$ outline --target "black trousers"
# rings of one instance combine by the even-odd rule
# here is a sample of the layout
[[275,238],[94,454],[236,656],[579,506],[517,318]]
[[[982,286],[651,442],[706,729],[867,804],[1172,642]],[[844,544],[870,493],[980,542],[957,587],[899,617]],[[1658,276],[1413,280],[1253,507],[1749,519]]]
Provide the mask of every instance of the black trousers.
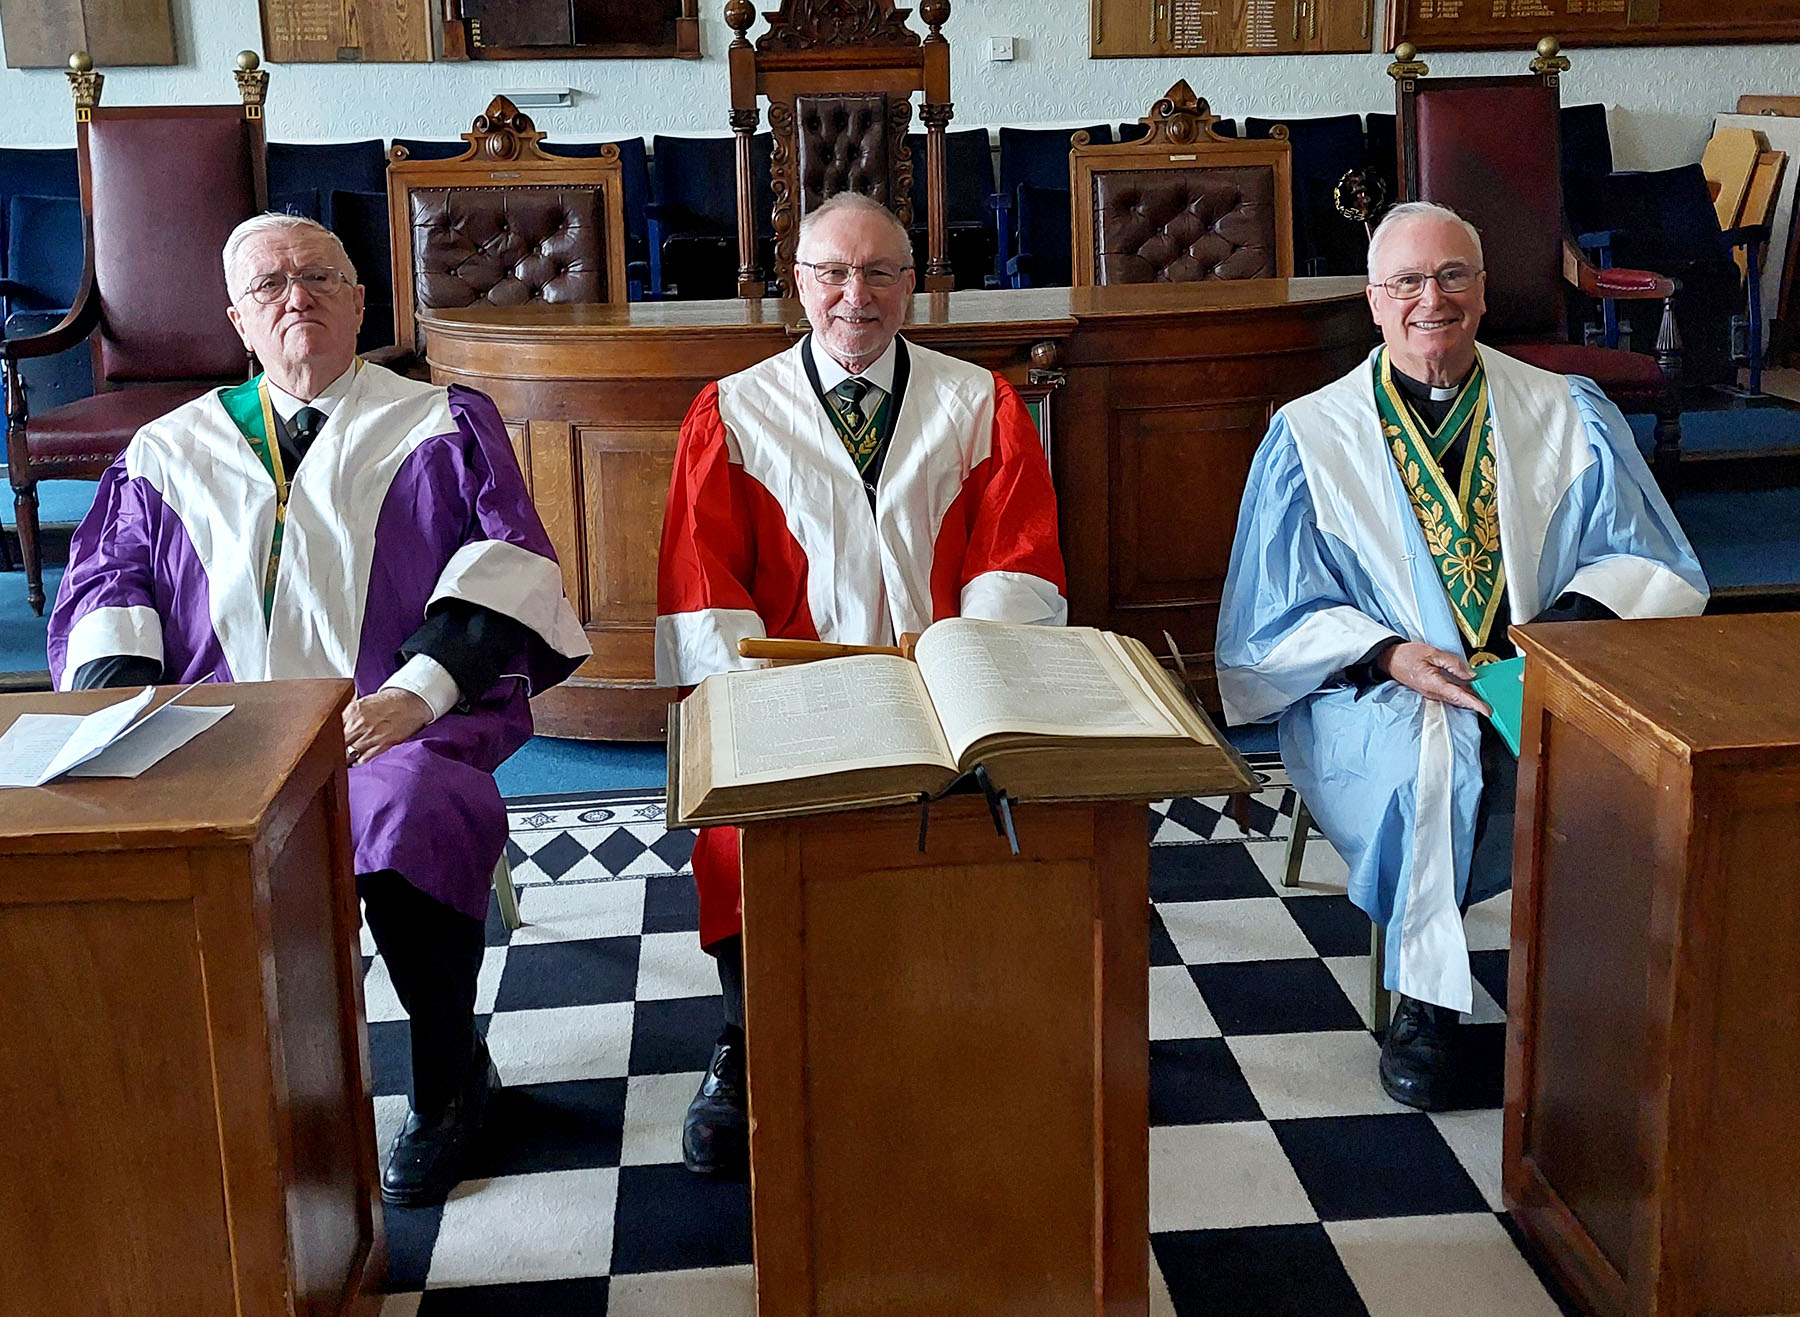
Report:
[[432,898],[391,869],[357,876],[366,920],[409,1021],[412,1081],[409,1094],[413,1110],[427,1120],[440,1116],[456,1096],[469,1069],[476,1042],[474,1011],[477,978],[485,948],[484,923]]

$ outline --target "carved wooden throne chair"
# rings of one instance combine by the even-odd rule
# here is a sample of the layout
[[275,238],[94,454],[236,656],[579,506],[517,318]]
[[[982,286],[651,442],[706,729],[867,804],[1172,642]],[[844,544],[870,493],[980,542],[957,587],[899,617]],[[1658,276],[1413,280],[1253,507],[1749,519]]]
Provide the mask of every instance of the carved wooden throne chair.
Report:
[[461,155],[441,160],[413,160],[403,145],[391,148],[387,177],[397,366],[418,368],[423,346],[417,323],[419,311],[480,305],[511,307],[536,302],[624,303],[627,299],[623,175],[619,147],[608,143],[593,157],[555,156],[540,149],[544,134],[504,96],[498,96],[461,136],[469,145]]
[[1070,154],[1073,282],[1076,286],[1280,277],[1294,275],[1291,160],[1285,127],[1276,126],[1268,139],[1251,140],[1219,135],[1214,126],[1220,121],[1183,79],[1143,115],[1146,135],[1132,142],[1092,144],[1086,131],[1074,134]]
[[[1588,376],[1623,410],[1656,414],[1654,467],[1666,478],[1679,460],[1679,345],[1673,314],[1674,281],[1650,271],[1596,267],[1582,254],[1567,228],[1562,194],[1559,77],[1570,66],[1551,37],[1543,40],[1529,74],[1432,79],[1412,43],[1401,44],[1388,71],[1396,83],[1400,198],[1446,204],[1474,224],[1481,234],[1488,279],[1480,339],[1545,370]],[[1665,306],[1654,355],[1568,342],[1563,303],[1568,286],[1599,300],[1660,299]]]
[[757,260],[751,144],[759,119],[759,97],[767,97],[773,142],[773,214],[775,275],[781,296],[791,296],[799,221],[812,209],[837,192],[856,191],[882,202],[911,226],[913,160],[905,142],[915,92],[923,95],[920,114],[926,128],[927,264],[919,283],[927,291],[951,289],[945,198],[945,129],[953,115],[949,91],[949,44],[939,30],[950,14],[949,0],[925,0],[918,8],[930,31],[923,39],[905,23],[910,11],[893,7],[893,0],[783,0],[754,46],[746,36],[756,17],[751,0],[729,0],[724,17],[735,34],[729,52],[732,127],[736,143],[740,297],[764,297],[768,286]]
[[[267,209],[266,157],[262,113],[268,78],[254,52],[241,54],[236,75],[240,105],[100,107],[104,77],[84,53],[71,58],[68,76],[75,98],[84,258],[78,292],[66,317],[43,333],[3,341],[9,467],[30,607],[41,615],[44,605],[37,483],[47,478],[98,479],[143,425],[215,387],[245,380],[250,357],[225,313],[230,299],[220,261],[225,240],[238,223]],[[18,363],[64,351],[90,338],[96,389],[92,395],[29,415]]]

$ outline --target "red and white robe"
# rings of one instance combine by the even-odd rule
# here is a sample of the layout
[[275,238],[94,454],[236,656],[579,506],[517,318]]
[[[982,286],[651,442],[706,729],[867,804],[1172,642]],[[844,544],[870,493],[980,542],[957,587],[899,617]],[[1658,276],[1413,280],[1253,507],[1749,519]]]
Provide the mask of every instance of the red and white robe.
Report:
[[[909,372],[872,508],[863,481],[806,375],[805,343],[701,391],[684,422],[672,477],[661,546],[655,667],[659,684],[686,687],[724,669],[755,666],[736,654],[739,638],[768,636],[884,645],[950,615],[1062,626],[1068,616],[1050,470],[1034,426],[1016,390],[992,372],[908,343]],[[703,829],[694,857],[703,946],[741,930],[740,871],[735,828]]]

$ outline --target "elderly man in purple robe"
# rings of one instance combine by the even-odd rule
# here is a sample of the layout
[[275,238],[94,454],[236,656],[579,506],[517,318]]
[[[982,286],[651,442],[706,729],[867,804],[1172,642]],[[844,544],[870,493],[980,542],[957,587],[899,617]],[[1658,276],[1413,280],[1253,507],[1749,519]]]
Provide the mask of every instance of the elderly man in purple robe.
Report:
[[412,1105],[384,1168],[382,1196],[399,1206],[440,1203],[458,1180],[498,1079],[473,1019],[490,880],[506,839],[506,815],[492,772],[532,734],[528,697],[566,678],[590,651],[496,409],[482,393],[410,381],[354,356],[365,296],[341,242],[316,222],[266,214],[240,224],[223,247],[231,320],[266,372],[246,384],[211,392],[142,428],[102,479],[94,505],[76,533],[50,625],[49,661],[60,688],[349,676],[357,691],[344,716],[355,867],[366,920],[411,1023]]

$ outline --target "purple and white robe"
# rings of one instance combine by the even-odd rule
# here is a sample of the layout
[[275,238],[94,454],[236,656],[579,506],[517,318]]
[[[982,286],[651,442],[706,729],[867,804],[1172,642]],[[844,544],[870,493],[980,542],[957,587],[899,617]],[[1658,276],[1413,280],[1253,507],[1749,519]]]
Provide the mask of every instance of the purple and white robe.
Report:
[[292,477],[271,611],[265,624],[263,578],[276,519],[277,491],[269,474],[213,392],[144,427],[103,477],[93,506],[77,531],[49,627],[49,663],[59,689],[90,659],[133,654],[159,660],[170,683],[351,677],[359,696],[378,691],[403,663],[399,651],[438,600],[459,599],[513,618],[529,631],[525,650],[488,692],[462,692],[468,701],[377,758],[348,770],[356,872],[394,869],[427,894],[477,918],[485,917],[488,887],[506,837],[506,814],[492,773],[532,735],[528,697],[566,679],[592,650],[563,590],[561,573],[493,402],[478,391],[413,382],[377,366],[364,366]]

